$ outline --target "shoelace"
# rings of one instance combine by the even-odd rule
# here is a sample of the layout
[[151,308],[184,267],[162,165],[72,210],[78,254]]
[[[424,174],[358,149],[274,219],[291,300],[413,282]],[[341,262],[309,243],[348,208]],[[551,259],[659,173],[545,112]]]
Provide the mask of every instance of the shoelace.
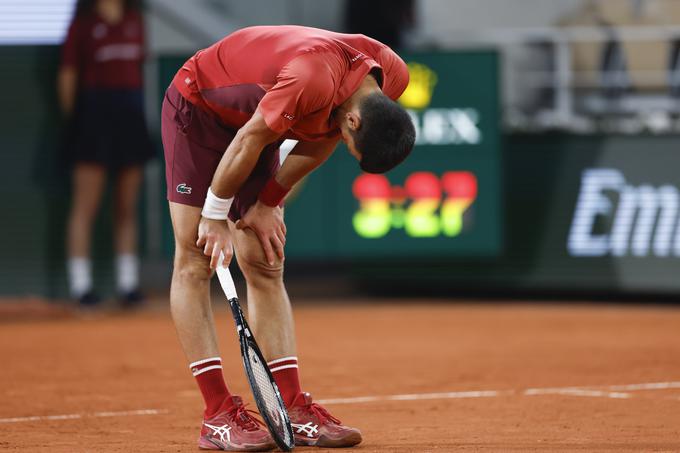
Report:
[[341,424],[341,421],[333,416],[322,406],[316,403],[310,403],[306,408],[307,411],[316,416],[320,423],[324,424],[327,420],[339,425]]
[[254,415],[258,414],[256,412],[248,409],[246,409],[247,404],[237,405],[231,410],[229,414],[236,422],[240,427],[246,431],[254,431],[259,430],[260,426],[264,426],[264,423],[254,416]]

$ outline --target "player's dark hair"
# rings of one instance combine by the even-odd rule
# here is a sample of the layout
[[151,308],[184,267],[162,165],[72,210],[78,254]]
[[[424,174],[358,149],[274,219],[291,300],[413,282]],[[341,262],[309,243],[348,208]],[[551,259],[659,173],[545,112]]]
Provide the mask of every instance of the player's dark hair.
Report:
[[385,173],[400,163],[410,154],[415,142],[415,129],[410,117],[401,106],[382,93],[375,93],[364,97],[359,106],[361,121],[359,129],[353,132],[353,136],[356,149],[361,155],[360,166],[363,171],[370,173]]

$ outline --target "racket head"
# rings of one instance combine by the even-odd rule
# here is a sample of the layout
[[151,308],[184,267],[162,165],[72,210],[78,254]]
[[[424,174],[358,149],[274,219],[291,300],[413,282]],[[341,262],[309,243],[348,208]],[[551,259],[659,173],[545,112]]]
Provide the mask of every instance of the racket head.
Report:
[[229,300],[237,326],[242,357],[247,378],[260,414],[274,440],[281,450],[290,452],[294,447],[294,435],[288,414],[277,386],[266,362],[251,332],[236,297]]

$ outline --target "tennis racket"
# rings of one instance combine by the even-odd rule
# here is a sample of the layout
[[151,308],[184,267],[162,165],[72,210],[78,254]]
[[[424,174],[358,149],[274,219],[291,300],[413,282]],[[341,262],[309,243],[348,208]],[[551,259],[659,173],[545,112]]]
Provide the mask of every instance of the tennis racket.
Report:
[[222,288],[228,300],[236,325],[244,367],[258,409],[268,429],[279,448],[284,451],[291,451],[294,446],[294,436],[288,414],[277,386],[266,362],[253,336],[240,306],[232,277],[229,270],[220,264],[217,268],[216,272]]

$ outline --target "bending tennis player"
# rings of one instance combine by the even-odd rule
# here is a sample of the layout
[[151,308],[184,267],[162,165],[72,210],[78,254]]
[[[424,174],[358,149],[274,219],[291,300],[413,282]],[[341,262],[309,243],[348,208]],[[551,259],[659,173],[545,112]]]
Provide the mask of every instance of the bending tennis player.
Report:
[[[247,281],[249,320],[290,413],[296,444],[324,447],[348,447],[361,442],[360,430],[345,426],[300,388],[292,311],[283,281],[283,266],[286,231],[281,204],[288,191],[302,178],[324,162],[342,139],[365,172],[384,173],[404,161],[414,145],[415,131],[408,114],[395,102],[409,83],[406,65],[390,48],[366,36],[342,34],[298,26],[264,26],[241,29],[208,48],[198,52],[181,67],[165,95],[162,110],[162,133],[166,162],[167,191],[176,245],[171,291],[171,308],[178,336],[205,401],[204,419],[199,438],[199,448],[250,451],[272,449],[275,444],[266,429],[245,410],[241,398],[231,394],[224,382],[210,303],[209,284],[221,252],[229,263],[234,251]],[[287,138],[300,140],[283,165],[279,165],[279,144]]]

